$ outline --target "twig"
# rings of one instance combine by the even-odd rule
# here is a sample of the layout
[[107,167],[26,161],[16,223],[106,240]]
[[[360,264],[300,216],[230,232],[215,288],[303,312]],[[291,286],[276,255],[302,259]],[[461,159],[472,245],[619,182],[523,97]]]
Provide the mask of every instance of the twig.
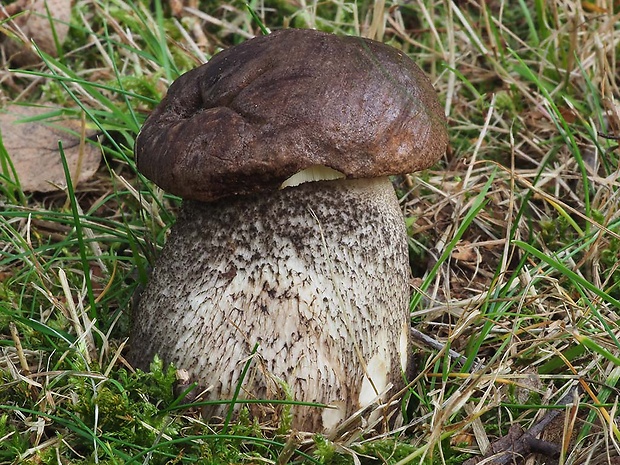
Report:
[[[500,465],[515,464],[532,454],[537,453],[553,458],[559,457],[560,453],[560,446],[556,444],[538,439],[536,436],[543,432],[545,428],[563,412],[559,409],[555,409],[547,412],[542,419],[529,429],[525,431],[517,425],[511,427],[507,435],[500,438],[492,444],[489,449],[483,456],[471,458],[465,461],[463,465],[474,465],[480,463],[484,463],[484,465]],[[562,406],[570,403],[578,392],[578,388],[576,387],[571,389],[568,393],[557,402],[556,406]]]
[[600,131],[597,131],[598,136],[606,139],[613,140],[617,141],[620,140],[620,135],[616,135],[604,133]]
[[[441,351],[446,349],[446,345],[427,335],[417,330],[412,328],[410,334],[415,341],[422,346],[427,346],[433,349]],[[467,361],[467,358],[459,353],[449,348],[448,352],[448,356],[460,366],[464,366]],[[485,367],[480,362],[476,361],[472,367],[471,372],[476,372],[481,370]]]

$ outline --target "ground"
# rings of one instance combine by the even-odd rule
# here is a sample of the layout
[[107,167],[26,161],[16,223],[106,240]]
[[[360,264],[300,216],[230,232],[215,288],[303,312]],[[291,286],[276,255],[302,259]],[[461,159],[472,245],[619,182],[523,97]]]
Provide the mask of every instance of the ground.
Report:
[[[43,193],[24,191],[12,168],[10,154],[0,147],[0,463],[177,463],[279,463],[313,461],[317,463],[462,463],[517,425],[529,429],[574,387],[577,393],[542,435],[561,450],[559,458],[530,457],[527,463],[618,464],[620,434],[616,413],[620,369],[618,261],[620,222],[618,210],[618,139],[619,135],[618,2],[541,1],[373,2],[283,0],[242,2],[79,0],[73,3],[67,39],[57,39],[36,64],[2,63],[0,97],[4,106],[15,103],[44,105],[78,118],[83,143],[94,144],[104,155],[99,169],[91,179]],[[141,124],[175,77],[224,49],[256,35],[284,27],[310,27],[341,34],[361,35],[388,43],[412,57],[429,74],[448,117],[450,147],[440,163],[427,171],[394,179],[408,227],[413,278],[412,327],[442,344],[440,350],[422,342],[416,349],[417,373],[408,390],[403,426],[384,439],[369,431],[342,438],[309,437],[288,432],[286,415],[278,425],[262,425],[245,418],[219,425],[205,425],[195,408],[182,408],[172,388],[176,374],[155,363],[151,374],[134,372],[124,359],[132,294],[143,283],[175,217],[179,202],[136,174],[132,147]],[[18,1],[0,20],[0,32],[10,33],[6,16],[18,15],[27,3]],[[447,357],[450,348],[465,359]]]

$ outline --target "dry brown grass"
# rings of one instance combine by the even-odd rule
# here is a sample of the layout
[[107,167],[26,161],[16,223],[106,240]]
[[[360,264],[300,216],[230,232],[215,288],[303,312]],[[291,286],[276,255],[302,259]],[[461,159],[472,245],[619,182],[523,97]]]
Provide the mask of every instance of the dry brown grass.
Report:
[[[450,347],[471,357],[473,351],[485,368],[465,378],[435,366],[433,357],[426,360],[426,374],[442,371],[447,381],[429,393],[429,422],[434,432],[442,431],[456,419],[472,426],[473,446],[483,447],[492,437],[480,421],[498,426],[522,422],[526,427],[534,417],[535,409],[515,411],[501,405],[522,402],[536,392],[541,404],[553,404],[569,386],[580,385],[593,390],[580,399],[589,406],[599,402],[595,393],[603,393],[611,408],[581,409],[576,418],[565,417],[565,428],[555,440],[594,421],[589,437],[576,444],[566,441],[565,463],[608,463],[619,451],[613,444],[619,439],[613,417],[618,367],[616,362],[587,350],[575,357],[563,356],[579,345],[578,334],[584,333],[611,352],[618,354],[618,306],[585,289],[576,279],[575,275],[617,298],[617,189],[618,183],[617,144],[598,137],[596,131],[617,135],[619,125],[617,99],[617,19],[611,4],[599,6],[576,2],[557,2],[547,5],[547,29],[541,30],[538,44],[524,38],[525,16],[514,24],[515,7],[493,2],[451,4],[450,15],[435,16],[434,28],[451,31],[437,37],[444,45],[436,48],[442,60],[461,74],[443,72],[435,82],[446,103],[454,141],[452,151],[441,171],[431,173],[406,200],[407,209],[416,219],[415,226],[424,233],[428,257],[441,257],[488,180],[493,179],[484,196],[487,202],[442,264],[425,294],[424,305],[417,306],[414,312],[424,331],[450,343]],[[547,263],[529,254],[515,241],[522,241],[561,264]]]

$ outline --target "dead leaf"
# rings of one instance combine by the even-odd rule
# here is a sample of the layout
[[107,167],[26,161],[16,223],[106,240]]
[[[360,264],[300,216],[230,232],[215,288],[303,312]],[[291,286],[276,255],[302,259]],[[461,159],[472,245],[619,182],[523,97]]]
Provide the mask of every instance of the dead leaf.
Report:
[[68,35],[72,4],[72,0],[18,0],[4,7],[0,7],[0,21],[10,17],[0,28],[0,43],[11,64],[15,66],[26,66],[40,63],[41,60],[31,42],[32,41],[44,52],[53,56],[57,56],[57,43],[62,45]]
[[560,114],[568,124],[572,124],[577,120],[578,116],[577,112],[573,109],[569,107],[565,106],[561,106],[563,107],[559,107],[559,110]]
[[477,263],[480,261],[479,257],[474,249],[473,245],[468,241],[460,241],[456,246],[452,252],[451,257],[456,260],[471,263]]
[[67,186],[58,145],[61,140],[74,185],[91,177],[97,170],[101,157],[100,150],[88,142],[81,143],[80,138],[74,133],[81,134],[81,122],[65,118],[61,120],[23,122],[19,120],[36,117],[48,113],[55,109],[12,105],[0,113],[0,132],[1,140],[15,168],[22,190],[30,192],[47,192],[55,190],[60,186]]
[[177,18],[182,16],[184,5],[182,0],[169,0],[169,3],[172,15]]

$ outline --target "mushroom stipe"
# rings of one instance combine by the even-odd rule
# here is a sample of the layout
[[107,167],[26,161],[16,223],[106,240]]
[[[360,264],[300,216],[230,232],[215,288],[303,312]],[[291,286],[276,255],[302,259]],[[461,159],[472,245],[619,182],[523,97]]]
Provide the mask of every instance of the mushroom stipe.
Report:
[[[224,199],[210,203],[186,202],[157,264],[134,319],[131,360],[139,366],[147,367],[156,353],[189,372],[191,379],[214,386],[212,398],[232,399],[244,364],[258,343],[250,374],[243,381],[244,398],[285,399],[282,383],[286,383],[294,400],[334,404],[337,410],[295,406],[293,427],[307,431],[322,431],[331,428],[382,393],[390,382],[402,388],[403,371],[408,370],[409,340],[408,285],[407,239],[400,207],[388,178],[315,182],[259,196]],[[206,416],[224,416],[228,406],[205,411]]]
[[[288,399],[333,405],[330,409],[292,405],[292,427],[302,431],[330,433],[358,409],[382,403],[398,392],[411,372],[408,249],[403,217],[388,175],[419,170],[430,166],[444,153],[447,142],[445,119],[430,82],[411,60],[393,48],[366,39],[337,36],[309,30],[286,30],[252,40],[214,56],[210,62],[181,77],[145,124],[136,145],[139,169],[162,187],[187,199],[133,313],[129,358],[136,367],[147,368],[155,355],[189,373],[189,379],[208,389],[208,400],[232,399],[237,383],[242,383],[240,399]],[[205,417],[223,416],[229,406],[204,408]],[[260,420],[276,411],[253,405],[249,410]],[[310,181],[298,184],[301,171],[312,169]],[[240,374],[249,359],[251,368],[242,380]],[[329,168],[326,180],[320,180],[321,166]],[[395,407],[378,412],[390,416]],[[278,99],[277,87],[288,97]],[[294,184],[285,180],[296,175]]]

